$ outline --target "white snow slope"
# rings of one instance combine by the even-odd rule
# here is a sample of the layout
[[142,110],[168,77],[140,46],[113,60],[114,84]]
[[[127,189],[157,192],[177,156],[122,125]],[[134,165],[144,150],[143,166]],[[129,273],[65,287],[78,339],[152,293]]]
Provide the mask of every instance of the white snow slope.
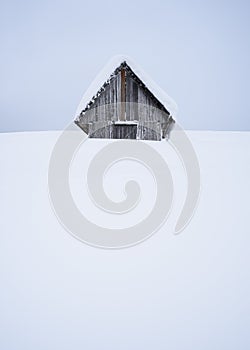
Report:
[[[59,223],[51,207],[48,194],[47,177],[49,158],[59,132],[6,133],[0,135],[1,163],[0,184],[1,195],[0,248],[0,350],[39,349],[47,350],[128,349],[215,350],[246,349],[250,347],[249,319],[250,303],[250,284],[249,280],[250,246],[249,200],[250,190],[250,133],[224,132],[188,132],[200,162],[202,190],[197,210],[188,227],[178,237],[172,234],[185,197],[185,174],[180,163],[166,142],[149,143],[170,162],[175,188],[175,202],[168,220],[157,233],[143,243],[130,248],[112,251],[90,247],[72,237]],[[73,164],[72,189],[78,206],[96,223],[118,226],[125,222],[113,219],[100,212],[87,197],[88,192],[78,187],[84,187],[84,174],[91,156],[111,140],[88,140]],[[123,168],[133,170],[133,162],[126,164],[121,164],[107,173],[105,185],[110,196],[118,200],[122,197],[122,183],[126,178]],[[152,203],[154,184],[146,169],[134,162],[137,177],[147,183],[142,183],[142,191],[146,196],[137,214],[148,214]],[[138,217],[131,214],[131,225]]]

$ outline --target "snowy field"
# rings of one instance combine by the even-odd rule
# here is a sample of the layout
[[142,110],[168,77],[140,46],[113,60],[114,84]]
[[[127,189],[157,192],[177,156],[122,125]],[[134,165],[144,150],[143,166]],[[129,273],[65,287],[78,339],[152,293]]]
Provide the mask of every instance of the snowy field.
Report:
[[[147,142],[167,160],[172,173],[175,190],[174,205],[167,221],[156,234],[144,242],[131,248],[111,251],[90,247],[71,236],[59,223],[51,207],[48,191],[48,166],[51,153],[59,132],[33,132],[23,133],[0,134],[1,160],[0,187],[1,195],[0,250],[0,350],[49,350],[128,349],[215,350],[248,349],[250,345],[250,284],[249,277],[250,255],[250,217],[249,213],[250,181],[250,132],[188,132],[199,159],[202,185],[199,203],[193,219],[183,232],[175,237],[172,233],[183,203],[186,189],[185,174],[179,161],[167,142]],[[96,208],[88,197],[85,176],[89,163],[94,154],[111,140],[88,140],[78,153],[72,165],[71,178],[72,193],[79,209],[94,222],[104,226],[123,227],[127,222],[131,225],[149,213],[155,194],[154,182],[149,172],[136,162],[126,161],[110,169],[104,180],[105,187],[110,197],[118,201],[123,197],[122,187],[131,172],[141,185],[142,197],[135,214],[130,213],[127,218],[115,217]]]

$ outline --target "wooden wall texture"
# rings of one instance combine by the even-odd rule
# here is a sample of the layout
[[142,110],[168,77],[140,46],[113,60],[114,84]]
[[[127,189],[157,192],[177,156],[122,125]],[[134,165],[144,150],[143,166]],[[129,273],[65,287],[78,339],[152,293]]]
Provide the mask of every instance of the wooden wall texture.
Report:
[[160,140],[168,137],[174,123],[173,119],[165,108],[134,73],[126,63],[123,63],[111,76],[109,80],[105,83],[82,112],[76,122],[91,138],[111,138],[153,140]]

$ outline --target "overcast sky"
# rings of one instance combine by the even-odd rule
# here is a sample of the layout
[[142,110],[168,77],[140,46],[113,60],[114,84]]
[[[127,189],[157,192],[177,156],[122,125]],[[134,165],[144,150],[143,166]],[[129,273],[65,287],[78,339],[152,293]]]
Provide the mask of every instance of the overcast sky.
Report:
[[178,120],[185,129],[234,130],[250,130],[250,100],[249,96],[250,86],[250,12],[249,1],[158,1],[108,1],[58,0],[28,1],[7,0],[0,3],[1,46],[0,65],[1,69],[0,104],[0,132],[15,131],[63,129],[72,119],[82,96],[95,77],[111,57],[117,54],[127,54],[153,78],[176,102],[179,108]]

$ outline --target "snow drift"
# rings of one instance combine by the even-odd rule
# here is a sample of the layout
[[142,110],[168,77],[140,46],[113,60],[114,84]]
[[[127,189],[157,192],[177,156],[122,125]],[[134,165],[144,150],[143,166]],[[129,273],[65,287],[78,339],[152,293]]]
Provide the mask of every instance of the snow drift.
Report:
[[[68,234],[58,221],[51,207],[48,194],[47,177],[50,154],[60,132],[32,132],[32,133],[0,134],[1,154],[1,176],[0,180],[1,198],[0,275],[1,280],[0,303],[0,348],[8,350],[26,349],[168,349],[227,349],[246,348],[250,346],[249,325],[250,290],[249,279],[249,251],[250,133],[224,132],[187,132],[198,155],[201,172],[202,192],[196,213],[189,225],[180,236],[171,235],[185,196],[185,174],[178,160],[165,142],[150,143],[168,162],[174,179],[175,193],[174,205],[167,221],[156,234],[141,244],[131,248],[116,251],[102,250],[85,245]],[[88,140],[85,149],[80,149],[72,165],[71,182],[72,193],[79,209],[91,220],[101,225],[119,227],[127,224],[132,225],[149,212],[155,195],[154,182],[149,173],[135,162],[119,164],[108,172],[104,180],[107,192],[115,201],[123,197],[123,182],[133,174],[141,185],[143,194],[140,205],[129,217],[112,218],[95,207],[89,198],[84,179],[91,157],[110,140]]]

